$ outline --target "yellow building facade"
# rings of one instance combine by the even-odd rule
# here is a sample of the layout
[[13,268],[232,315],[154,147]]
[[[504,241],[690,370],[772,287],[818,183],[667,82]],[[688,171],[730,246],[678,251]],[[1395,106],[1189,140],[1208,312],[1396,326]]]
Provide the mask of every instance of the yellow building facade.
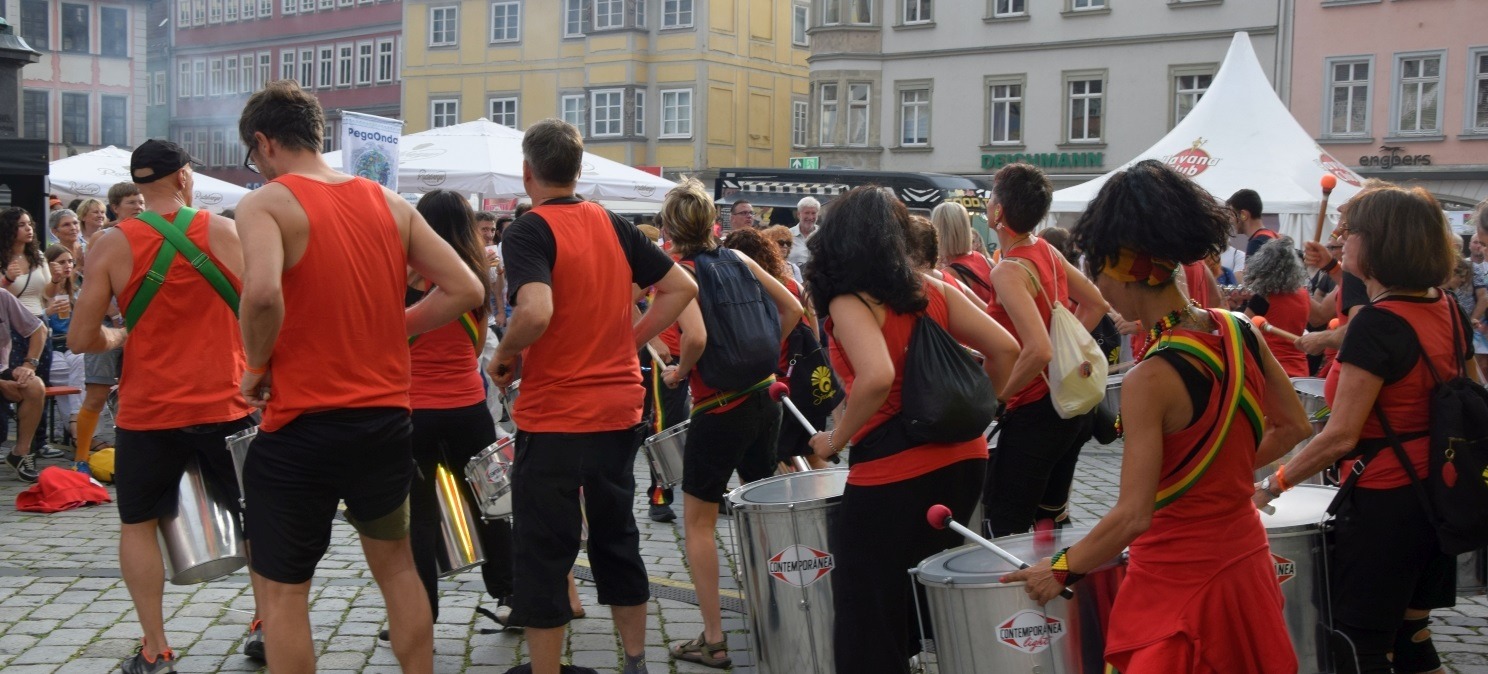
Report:
[[404,0],[403,110],[407,133],[484,118],[520,129],[546,117],[561,117],[582,129],[588,151],[630,166],[661,166],[669,177],[726,167],[785,167],[794,148],[805,147],[808,91],[807,0]]

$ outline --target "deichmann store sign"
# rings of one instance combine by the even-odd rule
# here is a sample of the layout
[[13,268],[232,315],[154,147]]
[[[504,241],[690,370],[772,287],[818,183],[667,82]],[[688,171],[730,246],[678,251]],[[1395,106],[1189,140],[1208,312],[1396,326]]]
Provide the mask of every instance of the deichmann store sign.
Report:
[[1103,163],[1103,152],[1056,152],[1054,153],[1015,153],[983,154],[981,158],[981,167],[985,170],[994,170],[1013,163],[1026,163],[1046,169],[1071,168],[1100,168]]

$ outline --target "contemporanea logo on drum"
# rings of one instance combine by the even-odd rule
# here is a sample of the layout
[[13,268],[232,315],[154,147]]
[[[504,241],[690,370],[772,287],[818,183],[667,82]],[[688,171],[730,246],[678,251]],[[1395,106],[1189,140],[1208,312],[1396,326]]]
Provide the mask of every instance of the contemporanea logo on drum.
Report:
[[780,551],[768,560],[768,570],[771,576],[790,585],[797,587],[806,587],[826,576],[835,566],[834,557],[831,553],[796,544]]
[[1279,584],[1283,584],[1293,578],[1296,573],[1296,563],[1288,559],[1272,553],[1274,568]]
[[997,627],[997,636],[1000,641],[1012,648],[1030,654],[1035,654],[1045,651],[1056,641],[1065,635],[1065,624],[1059,619],[1028,608],[1016,613]]

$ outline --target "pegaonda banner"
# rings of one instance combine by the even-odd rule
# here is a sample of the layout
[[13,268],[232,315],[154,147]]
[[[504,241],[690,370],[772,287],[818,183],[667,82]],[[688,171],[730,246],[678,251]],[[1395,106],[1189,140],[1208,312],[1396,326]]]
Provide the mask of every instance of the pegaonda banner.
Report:
[[396,192],[398,187],[399,143],[404,125],[404,121],[347,111],[342,112],[341,154],[344,172],[372,180]]

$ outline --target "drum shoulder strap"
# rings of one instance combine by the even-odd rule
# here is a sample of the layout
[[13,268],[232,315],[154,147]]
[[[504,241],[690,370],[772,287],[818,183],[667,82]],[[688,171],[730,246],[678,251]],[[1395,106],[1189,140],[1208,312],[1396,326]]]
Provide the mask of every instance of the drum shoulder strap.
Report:
[[163,284],[176,255],[181,254],[195,270],[202,275],[236,315],[239,304],[238,292],[209,256],[191,241],[186,235],[186,230],[199,210],[189,207],[181,207],[172,223],[168,223],[156,213],[148,211],[139,214],[138,219],[153,228],[164,237],[160,250],[137,291],[131,300],[125,314],[126,326],[132,331]]

